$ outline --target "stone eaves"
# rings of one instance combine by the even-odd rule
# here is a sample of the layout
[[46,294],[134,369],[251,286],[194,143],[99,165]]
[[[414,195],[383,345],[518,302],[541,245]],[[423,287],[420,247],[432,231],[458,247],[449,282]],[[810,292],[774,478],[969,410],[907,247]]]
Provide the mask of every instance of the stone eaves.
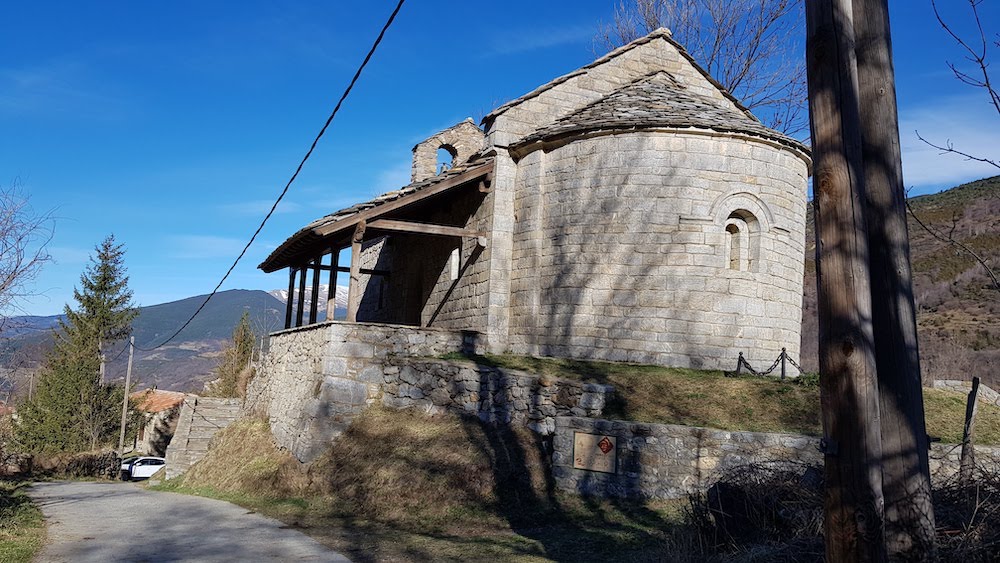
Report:
[[526,137],[511,149],[521,153],[530,152],[532,146],[547,140],[569,137],[600,131],[619,131],[664,128],[677,129],[698,129],[729,133],[741,133],[762,137],[789,147],[808,155],[810,151],[802,143],[764,126],[759,121],[743,112],[727,107],[708,97],[691,91],[665,71],[657,71],[628,84],[603,98],[569,114]]
[[317,233],[318,229],[327,229],[338,224],[348,224],[360,214],[392,202],[413,198],[421,192],[445,182],[456,178],[473,169],[492,164],[494,157],[480,154],[474,156],[467,161],[429,179],[412,183],[399,189],[382,194],[372,199],[335,212],[320,218],[305,226],[282,243],[257,267],[262,270],[269,273],[290,265],[293,260],[309,252],[314,251],[323,243],[331,238],[331,235],[324,236]]

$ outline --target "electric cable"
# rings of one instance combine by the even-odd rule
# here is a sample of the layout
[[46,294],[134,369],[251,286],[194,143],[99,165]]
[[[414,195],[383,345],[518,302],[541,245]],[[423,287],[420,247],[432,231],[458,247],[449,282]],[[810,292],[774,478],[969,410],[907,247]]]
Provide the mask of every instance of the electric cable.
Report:
[[169,343],[181,333],[198,315],[215,295],[249,249],[288,191],[330,125],[353,88],[406,0],[400,0],[389,17],[367,54],[321,129],[284,188],[248,242],[223,277],[188,320],[168,338],[164,342],[149,348],[135,346],[135,349],[143,351],[153,351]]

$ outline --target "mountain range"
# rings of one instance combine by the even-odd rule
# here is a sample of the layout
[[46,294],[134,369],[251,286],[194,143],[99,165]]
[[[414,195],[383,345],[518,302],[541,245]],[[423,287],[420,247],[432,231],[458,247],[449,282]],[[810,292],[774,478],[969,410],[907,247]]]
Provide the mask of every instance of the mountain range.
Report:
[[[968,379],[977,375],[995,389],[1000,382],[996,367],[1000,365],[1000,289],[994,286],[985,266],[974,257],[973,253],[996,273],[1000,270],[1000,175],[965,184],[936,194],[913,197],[908,200],[912,212],[908,219],[919,347],[923,379]],[[806,370],[817,371],[818,324],[816,302],[815,236],[813,218],[810,213],[807,222],[801,363]]]

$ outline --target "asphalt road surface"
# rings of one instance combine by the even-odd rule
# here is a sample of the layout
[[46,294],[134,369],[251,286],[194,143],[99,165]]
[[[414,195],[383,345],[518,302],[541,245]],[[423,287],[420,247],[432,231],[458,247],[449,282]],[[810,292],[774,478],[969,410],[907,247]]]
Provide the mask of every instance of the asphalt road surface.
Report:
[[223,501],[170,493],[148,491],[130,483],[52,482],[35,484],[28,492],[46,516],[48,541],[36,561],[43,563],[136,562],[231,562],[306,561],[350,563],[345,557],[328,549],[302,533],[285,527],[280,522],[249,512],[245,509]]

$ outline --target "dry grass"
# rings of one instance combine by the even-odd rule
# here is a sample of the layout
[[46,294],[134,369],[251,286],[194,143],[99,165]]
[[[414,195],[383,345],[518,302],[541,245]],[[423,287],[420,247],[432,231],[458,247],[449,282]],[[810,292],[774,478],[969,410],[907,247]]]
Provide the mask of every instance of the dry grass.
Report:
[[[524,561],[703,561],[705,556],[691,527],[683,522],[682,501],[653,503],[596,501],[557,494],[546,476],[546,445],[530,433],[481,425],[477,420],[450,415],[430,416],[415,412],[371,409],[357,419],[325,457],[306,467],[276,448],[264,422],[240,421],[218,434],[209,455],[180,481],[174,480],[158,488],[222,498],[280,519],[358,561],[467,561],[471,560]],[[276,483],[278,475],[286,475],[292,485]]]
[[[501,355],[469,358],[482,364],[557,377],[612,384],[616,389],[616,398],[606,408],[604,417],[645,422],[710,427],[719,429],[767,432],[784,432],[816,436],[821,434],[819,389],[816,377],[781,380],[776,378],[728,377],[722,372],[607,362]],[[949,443],[960,443],[965,411],[965,395],[945,390],[924,389],[927,433]],[[1000,444],[1000,407],[981,403],[977,420],[977,444]]]

